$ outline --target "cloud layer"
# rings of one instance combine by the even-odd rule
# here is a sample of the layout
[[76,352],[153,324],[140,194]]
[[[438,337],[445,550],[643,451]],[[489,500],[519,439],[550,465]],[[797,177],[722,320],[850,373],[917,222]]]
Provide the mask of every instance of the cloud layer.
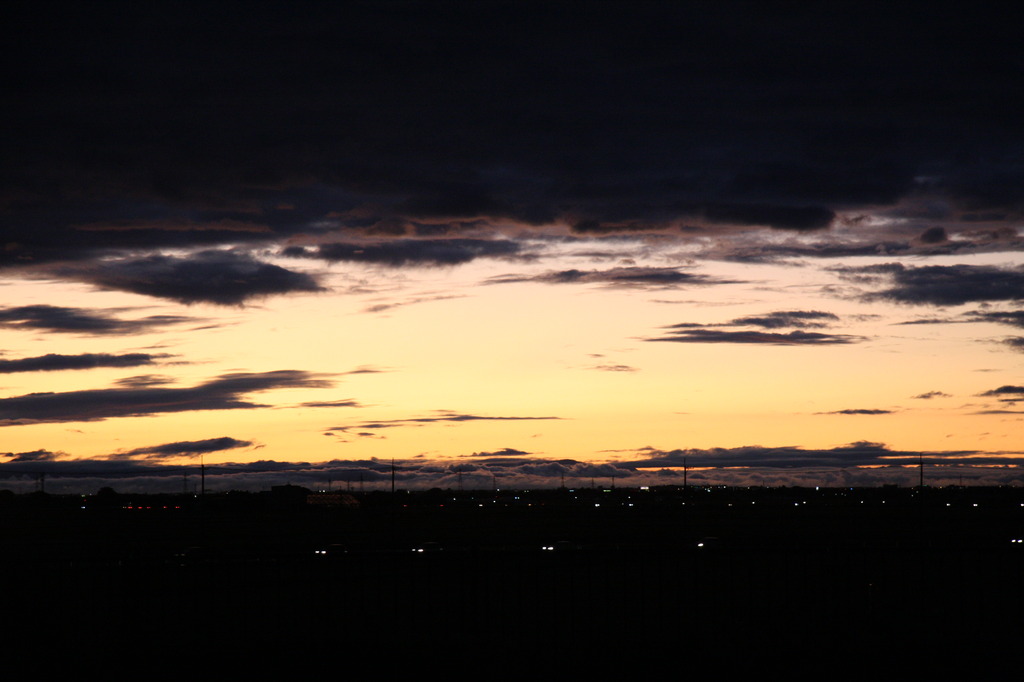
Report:
[[143,366],[153,364],[156,359],[168,356],[142,353],[130,353],[117,355],[102,353],[84,353],[75,355],[49,354],[43,356],[15,359],[0,359],[0,374],[20,372],[53,371],[90,369],[104,367],[118,368]]
[[[19,70],[12,74],[3,122],[11,142],[0,165],[4,188],[0,207],[10,234],[0,264],[17,267],[130,251],[266,242],[326,225],[385,234],[501,223],[570,225],[579,234],[691,227],[718,229],[767,227],[796,234],[828,230],[842,213],[911,201],[932,206],[930,216],[973,225],[1019,215],[1023,207],[1019,155],[1022,123],[1012,115],[1021,51],[1007,15],[848,3],[789,12],[744,3],[586,7],[563,3],[436,8],[430,3],[319,5],[294,14],[271,2],[248,8],[245,19],[213,8],[162,8],[156,21],[114,7],[47,14],[47,32],[9,30],[5,42]],[[515,251],[513,243],[481,246],[401,241],[360,250],[343,244],[315,246],[309,255],[395,264],[463,262],[491,249]],[[250,296],[234,286],[210,299],[177,282],[180,270],[165,263],[157,290],[176,299],[235,303]],[[140,289],[155,263],[129,261],[93,276],[98,283]],[[254,295],[308,289],[313,283],[263,268]],[[923,245],[942,246],[953,239],[944,227],[917,224],[913,237]],[[33,25],[42,19],[27,5],[6,15],[6,27]],[[182,35],[209,36],[183,44]]]
[[179,324],[195,320],[194,318],[172,315],[153,315],[138,319],[122,319],[114,315],[115,311],[95,310],[49,305],[30,305],[0,309],[0,327],[24,330],[32,330],[89,335],[122,335],[143,333],[154,330],[166,325]]
[[91,283],[100,288],[124,291],[172,300],[187,304],[202,302],[223,305],[240,305],[250,299],[282,294],[302,292],[318,292],[323,290],[312,276],[260,261],[248,255],[225,251],[201,251],[186,258],[158,255],[69,267],[62,270],[63,275]]
[[[1001,268],[990,266],[960,265],[938,265],[911,267],[898,263],[881,265],[839,268],[840,272],[854,277],[877,278],[891,282],[891,287],[866,295],[870,299],[883,299],[900,303],[941,306],[994,301],[1024,301],[1024,270],[1017,268]],[[1016,320],[1015,313],[997,315],[996,321]]]
[[[557,487],[562,484],[584,487],[615,482],[624,486],[655,485],[682,485],[684,478],[692,485],[719,484],[748,485],[816,485],[835,486],[895,484],[916,484],[923,465],[927,479],[933,485],[956,484],[965,480],[992,485],[1024,483],[1021,455],[964,451],[899,451],[881,444],[863,441],[828,449],[750,446],[731,448],[656,450],[646,447],[630,459],[611,462],[589,462],[539,457],[510,447],[451,460],[337,460],[322,462],[283,462],[268,460],[207,465],[205,479],[209,490],[261,490],[283,482],[317,488],[329,482],[388,490],[393,475],[401,489],[439,487],[493,490],[496,483],[501,488]],[[75,460],[64,454],[45,451],[7,453],[0,467],[0,476],[13,486],[35,486],[34,478],[45,472],[50,486],[90,493],[107,484],[122,489],[180,491],[181,476],[199,476],[198,466],[165,461],[252,446],[249,442],[222,437],[198,441],[162,444],[113,455],[106,459]]]
[[830,334],[815,332],[793,331],[786,333],[751,331],[733,331],[706,329],[671,328],[667,336],[644,339],[648,341],[683,343],[717,343],[740,344],[758,344],[784,346],[798,346],[837,345],[855,343],[862,340],[857,336]]
[[35,393],[0,399],[0,426],[41,423],[99,421],[112,418],[204,410],[224,410],[253,409],[266,406],[243,399],[248,394],[282,388],[327,388],[332,384],[322,377],[308,372],[295,370],[279,370],[274,372],[225,374],[193,387],[182,388],[150,385],[72,391],[60,393]]

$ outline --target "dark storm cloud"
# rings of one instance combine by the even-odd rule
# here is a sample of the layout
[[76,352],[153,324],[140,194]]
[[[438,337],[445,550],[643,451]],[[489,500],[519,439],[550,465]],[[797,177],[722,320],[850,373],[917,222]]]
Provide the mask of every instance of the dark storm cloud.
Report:
[[828,227],[835,218],[835,212],[821,206],[790,206],[739,204],[721,204],[704,207],[703,215],[712,222],[743,225],[764,226],[779,229],[802,231],[820,230]]
[[827,449],[807,449],[796,447],[773,447],[751,446],[732,448],[694,449],[679,449],[668,451],[653,451],[644,459],[633,460],[627,464],[634,467],[759,467],[775,468],[820,467],[903,466],[919,464],[923,456],[929,464],[1021,464],[1021,457],[1011,458],[981,455],[975,451],[922,452],[889,450],[884,444],[861,441],[844,446]]
[[[682,343],[719,343],[785,345],[826,345],[845,344],[861,342],[865,339],[859,336],[802,331],[807,328],[821,328],[839,320],[838,316],[830,312],[793,310],[772,312],[764,315],[755,315],[738,318],[722,324],[677,323],[664,328],[669,330],[668,336],[644,339],[648,341],[662,341]],[[733,326],[754,326],[766,329],[797,328],[787,333],[720,329],[715,327],[729,327]]]
[[849,258],[863,256],[881,257],[924,256],[985,253],[1024,250],[1024,236],[1017,231],[1016,222],[990,230],[972,229],[959,229],[951,217],[947,216],[950,227],[930,227],[915,235],[926,220],[913,215],[903,217],[900,206],[883,209],[866,209],[865,214],[844,214],[836,223],[844,228],[841,241],[828,233],[790,238],[783,241],[757,239],[752,246],[741,240],[731,243],[720,243],[708,251],[708,255],[728,261],[753,263],[787,261],[796,259]]
[[527,206],[517,206],[507,201],[493,196],[488,188],[469,183],[462,186],[449,186],[441,185],[431,188],[431,192],[402,201],[396,207],[396,211],[410,218],[430,219],[434,218],[449,219],[460,219],[480,217],[515,218],[527,223],[548,222],[555,216],[547,212],[534,210]]
[[[645,447],[633,460],[613,462],[582,462],[570,459],[544,460],[509,448],[453,461],[418,458],[397,461],[367,460],[334,460],[323,462],[284,462],[269,460],[206,465],[204,478],[208,490],[263,490],[286,483],[314,488],[345,482],[366,485],[369,490],[389,488],[393,479],[403,488],[460,488],[492,490],[496,481],[502,489],[594,485],[597,479],[651,484],[682,483],[683,468],[688,468],[690,482],[730,482],[737,485],[763,485],[766,476],[781,484],[818,485],[824,480],[840,485],[877,485],[887,482],[902,483],[903,472],[922,463],[934,468],[928,476],[934,481],[947,466],[950,478],[963,475],[988,476],[991,485],[1019,479],[1020,455],[971,451],[893,451],[881,443],[860,442],[828,449],[806,449],[794,446],[659,450]],[[6,479],[6,486],[32,491],[40,474],[46,474],[48,488],[90,493],[107,484],[121,491],[180,492],[182,477],[199,478],[199,465],[168,465],[163,459],[209,447],[211,452],[247,446],[244,442],[226,437],[138,449],[138,456],[85,460],[43,450],[2,455],[10,460],[0,463],[0,478]],[[147,457],[146,450],[153,450],[155,457]]]
[[965,11],[961,5],[837,2],[780,7],[772,3],[312,3],[297,11],[286,3],[60,5],[7,3],[0,18],[9,64],[1,119],[6,139],[0,163],[0,213],[6,229],[0,264],[37,264],[119,250],[216,245],[295,234],[331,215],[359,216],[360,226],[398,224],[411,218],[509,220],[536,225],[558,220],[593,232],[606,226],[665,225],[675,220],[767,226],[801,232],[826,228],[837,211],[890,205],[911,195],[931,195],[951,204],[949,214],[1019,216],[1024,203],[1019,84],[1023,51],[1010,10]]
[[821,311],[779,311],[760,316],[749,316],[732,320],[730,324],[735,325],[743,325],[758,326],[771,329],[790,327],[809,328],[819,328],[840,320],[835,314]]
[[114,385],[125,388],[141,388],[168,385],[174,383],[174,379],[166,375],[160,375],[151,374],[147,375],[139,375],[117,379],[114,383]]
[[[76,230],[83,232],[111,232],[115,233],[132,232],[138,232],[147,233],[151,231],[165,233],[218,232],[267,235],[271,230],[265,225],[248,221],[225,219],[200,223],[187,219],[181,220],[159,219],[155,220],[101,222],[74,226]],[[145,245],[150,245],[148,239]]]
[[950,324],[959,323],[961,320],[952,319],[930,318],[925,318],[892,323],[898,326],[928,325],[937,324]]
[[0,456],[11,458],[3,464],[12,464],[46,462],[57,460],[64,455],[44,450],[36,450],[36,451],[17,453],[0,453]]
[[330,261],[363,262],[397,267],[408,266],[446,266],[462,264],[483,257],[509,257],[519,253],[522,247],[518,242],[507,240],[459,239],[439,239],[427,240],[402,239],[394,241],[371,244],[345,243],[333,243],[310,247],[290,247],[284,250],[282,256],[316,258]]
[[1024,337],[1010,337],[1006,339],[1002,342],[1016,350],[1024,351]]
[[978,321],[985,321],[998,323],[1021,328],[1024,328],[1024,311],[1013,311],[995,312],[977,311],[969,314],[972,319]]
[[965,312],[960,317],[938,318],[926,318],[897,322],[893,324],[900,325],[954,324],[981,322],[1000,324],[1024,329],[1024,311],[998,311],[978,310]]
[[866,295],[868,299],[893,301],[900,303],[936,305],[960,305],[973,302],[994,301],[1024,301],[1024,269],[965,265],[907,267],[897,262],[885,265],[835,269],[840,274],[863,279],[880,278],[893,284],[890,288]]
[[507,447],[497,451],[489,452],[476,452],[466,457],[480,458],[503,457],[517,457],[531,454],[529,452]]
[[932,227],[923,232],[919,237],[921,242],[927,244],[933,244],[942,243],[948,241],[948,236],[945,229],[941,227]]
[[99,421],[111,418],[203,410],[254,409],[266,406],[242,399],[247,394],[282,388],[324,388],[331,384],[319,375],[297,370],[280,370],[261,373],[235,373],[225,374],[193,387],[181,388],[162,386],[139,386],[84,390],[56,393],[35,393],[0,399],[0,426],[61,422]]
[[985,397],[995,397],[1004,402],[1014,402],[1020,400],[1024,400],[1024,386],[1006,385],[978,394]]
[[147,332],[164,325],[177,324],[194,321],[194,318],[168,315],[149,316],[141,319],[129,320],[120,319],[105,311],[47,305],[31,305],[8,308],[0,308],[0,326],[9,328],[83,334],[114,334],[121,335]]
[[856,243],[835,243],[827,241],[814,244],[761,244],[751,248],[741,247],[731,249],[721,255],[724,260],[747,263],[773,262],[781,259],[802,258],[837,258],[886,255],[890,256],[911,253],[913,248],[909,242],[870,239]]
[[391,428],[402,426],[435,423],[483,421],[559,420],[561,417],[549,416],[536,417],[532,416],[486,416],[452,412],[443,409],[433,416],[369,422],[363,422],[354,427],[332,427],[332,430],[344,431],[350,428],[375,429]]
[[571,225],[571,229],[574,233],[586,235],[602,235],[623,232],[646,232],[667,229],[668,226],[647,221],[637,222],[620,222],[616,223],[602,222],[592,219],[583,219],[575,222]]
[[648,341],[683,343],[717,343],[774,345],[793,346],[850,344],[859,342],[864,339],[858,336],[798,331],[786,333],[777,333],[753,331],[733,331],[706,329],[676,328],[669,332],[669,336],[643,339]]
[[75,355],[48,354],[41,356],[8,360],[0,358],[0,373],[71,370],[90,369],[104,367],[134,367],[153,364],[155,360],[168,356],[139,353],[132,353],[117,355],[101,353],[84,353]]
[[555,284],[583,284],[596,283],[624,287],[672,287],[684,285],[701,285],[735,283],[731,281],[681,271],[675,268],[637,267],[621,267],[600,271],[594,270],[588,271],[575,269],[552,272],[534,276],[525,276],[511,275],[492,278],[487,282],[495,284],[527,282],[537,282]]
[[311,276],[257,260],[249,256],[228,251],[204,251],[188,257],[176,257],[160,255],[111,261],[102,261],[89,266],[70,266],[61,270],[63,275],[90,283],[100,288],[124,291],[173,300],[188,304],[202,302],[224,305],[240,305],[253,298],[298,292],[318,292],[323,290]]
[[915,399],[931,399],[941,397],[953,397],[949,394],[945,393],[941,391],[931,391],[913,396],[911,396]]
[[252,446],[252,442],[239,440],[227,436],[195,441],[182,441],[135,449],[115,455],[114,458],[138,458],[156,460],[185,456],[196,457],[204,454]]
[[[188,468],[166,465],[159,459],[134,459],[119,457],[100,459],[75,459],[61,452],[49,456],[33,459],[14,460],[0,464],[0,478],[11,480],[30,478],[36,481],[41,474],[47,476],[49,481],[55,479],[63,481],[65,485],[84,484],[89,488],[74,488],[80,492],[95,492],[99,487],[138,477],[143,481],[139,491],[163,490],[162,485],[174,479],[178,480],[176,491],[181,491],[181,476],[192,472]],[[195,474],[200,474],[197,466]]]

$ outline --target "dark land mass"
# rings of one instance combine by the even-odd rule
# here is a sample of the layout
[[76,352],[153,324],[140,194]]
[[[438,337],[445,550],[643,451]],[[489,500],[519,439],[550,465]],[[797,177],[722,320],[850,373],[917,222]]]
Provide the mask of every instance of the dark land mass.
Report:
[[496,663],[543,666],[602,660],[720,661],[735,670],[785,662],[797,666],[837,664],[848,672],[881,664],[911,671],[924,660],[967,671],[1017,650],[1024,624],[1024,488],[737,489],[733,488],[596,489],[522,492],[448,491],[317,495],[288,485],[270,492],[163,496],[120,495],[108,489],[89,497],[0,494],[0,565],[8,643],[100,665],[127,647],[173,659],[199,646],[234,655],[332,656],[341,660],[386,655],[399,662],[417,648],[436,652],[433,667]]

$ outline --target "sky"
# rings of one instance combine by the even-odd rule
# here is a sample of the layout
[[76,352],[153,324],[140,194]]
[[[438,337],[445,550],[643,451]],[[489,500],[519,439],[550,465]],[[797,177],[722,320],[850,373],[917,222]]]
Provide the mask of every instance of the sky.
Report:
[[1024,485],[1024,48],[1016,24],[1001,9],[958,3],[553,2],[9,3],[0,12],[8,58],[0,126],[0,489],[61,493],[196,491],[205,466],[207,490],[263,490],[283,482],[319,489],[389,489],[393,469],[399,488],[500,488],[682,484],[763,485],[915,485],[922,471],[930,485]]

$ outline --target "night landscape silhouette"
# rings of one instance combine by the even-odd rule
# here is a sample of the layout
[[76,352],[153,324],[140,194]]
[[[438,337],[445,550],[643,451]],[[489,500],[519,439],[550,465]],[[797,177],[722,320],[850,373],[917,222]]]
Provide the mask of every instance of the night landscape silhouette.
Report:
[[354,657],[480,676],[479,671],[552,666],[646,662],[633,676],[661,675],[662,665],[725,665],[733,675],[782,667],[797,677],[921,676],[925,666],[983,679],[982,665],[1015,655],[1024,627],[1024,49],[1013,14],[996,5],[851,2],[266,2],[9,2],[0,11],[6,58],[0,162],[0,564],[9,653],[95,671],[142,654],[166,666],[201,647],[223,660],[351,661]]

